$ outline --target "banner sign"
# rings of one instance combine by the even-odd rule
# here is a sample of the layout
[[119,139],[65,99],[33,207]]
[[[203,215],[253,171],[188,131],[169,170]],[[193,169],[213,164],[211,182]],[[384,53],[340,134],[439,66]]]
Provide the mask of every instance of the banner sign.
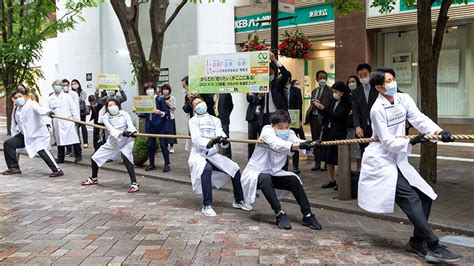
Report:
[[291,121],[290,126],[290,128],[299,128],[300,126],[300,110],[298,109],[289,109],[288,112],[290,116]]
[[97,77],[97,86],[98,86],[100,90],[118,90],[118,86],[120,83],[119,75],[115,74],[98,74]]
[[257,51],[255,52],[246,52],[229,54],[213,55],[203,55],[191,56],[189,59],[189,91],[201,94],[238,93],[262,93],[269,92],[269,64],[270,60],[268,51]]
[[133,99],[133,105],[136,109],[137,114],[138,113],[152,113],[155,111],[156,107],[156,102],[154,97],[152,96],[135,96]]

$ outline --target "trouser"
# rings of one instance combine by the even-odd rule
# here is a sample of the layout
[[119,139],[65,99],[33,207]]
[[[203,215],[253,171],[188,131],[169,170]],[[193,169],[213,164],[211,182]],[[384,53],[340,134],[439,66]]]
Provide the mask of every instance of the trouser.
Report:
[[410,221],[414,226],[414,238],[417,240],[425,240],[429,246],[436,243],[439,239],[433,232],[428,223],[432,201],[428,196],[415,187],[410,186],[410,185],[399,169],[396,190],[395,201],[397,204],[407,216]]
[[[150,136],[147,141],[149,165],[154,167],[155,165],[155,160],[156,142],[156,138],[151,138]],[[170,163],[168,146],[168,142],[167,139],[163,138],[159,138],[160,146],[162,154],[164,159],[165,165],[169,165]]]
[[105,134],[102,134],[101,136],[100,129],[96,128],[94,128],[93,131],[93,143],[95,151],[97,151],[104,143],[105,145],[106,140],[105,138]]
[[[259,135],[260,129],[258,118],[256,117],[254,120],[250,121],[248,121],[248,138],[251,139],[257,139]],[[252,155],[255,148],[255,144],[248,144],[248,159],[250,159]]]
[[288,176],[272,176],[268,174],[264,173],[260,173],[258,177],[257,189],[260,189],[276,214],[278,214],[281,210],[281,205],[279,200],[276,194],[275,189],[285,190],[291,192],[298,203],[301,211],[304,216],[311,214],[310,204],[308,200],[307,196],[301,183],[297,177],[292,175]]
[[[203,206],[213,205],[212,188],[212,171],[224,172],[215,166],[210,162],[208,160],[201,176],[201,183],[203,195]],[[241,174],[239,170],[231,180],[232,182],[235,202],[239,203],[244,200],[243,191],[241,183]]]
[[[82,132],[83,142],[81,143],[85,144],[88,144],[88,133],[87,129],[85,125],[77,125],[78,129]],[[81,114],[80,119],[80,120],[85,122],[86,120],[86,116],[82,116]],[[78,134],[79,136],[80,138],[80,134]]]
[[[19,168],[19,164],[18,162],[16,150],[19,148],[25,148],[24,135],[20,133],[12,137],[4,142],[4,155],[7,166],[9,169],[14,168]],[[53,172],[57,172],[58,168],[53,156],[49,151],[45,150],[41,150],[37,152],[44,161]]]
[[[295,168],[299,168],[299,152],[300,151],[296,150],[292,158],[293,166]],[[299,138],[304,140],[306,139],[305,136],[304,132],[303,127],[299,127],[301,128],[292,129]]]
[[[75,143],[77,144],[70,145],[68,146],[72,146],[76,159],[77,158],[82,156],[82,151],[80,143]],[[58,144],[57,149],[58,147],[58,152],[57,156],[58,160],[63,161],[64,161],[65,157],[65,150],[67,146],[59,146]]]
[[[320,140],[321,138],[322,126],[319,120],[318,116],[311,115],[310,120],[310,126],[312,139],[313,141]],[[314,148],[313,150],[315,165],[320,167],[321,161],[320,149],[319,149]]]
[[[133,183],[137,183],[136,175],[135,172],[134,167],[131,161],[122,153],[122,159],[125,166],[129,175],[132,184]],[[92,175],[91,177],[95,179],[98,175],[99,167],[96,162],[92,159],[91,158]]]
[[[228,144],[230,145],[226,148],[222,148],[222,154],[230,159],[232,159],[231,143]],[[229,124],[225,123],[222,123],[222,128],[227,137],[231,137],[230,136]]]

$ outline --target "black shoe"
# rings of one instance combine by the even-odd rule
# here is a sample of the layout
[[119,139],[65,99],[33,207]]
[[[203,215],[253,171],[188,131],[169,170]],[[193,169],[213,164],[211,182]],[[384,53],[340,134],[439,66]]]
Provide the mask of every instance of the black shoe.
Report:
[[64,174],[64,173],[61,169],[57,169],[57,170],[49,175],[49,177],[56,177],[63,176]]
[[303,226],[307,226],[312,229],[315,230],[321,230],[322,228],[321,224],[318,222],[314,214],[310,214],[310,216],[308,217],[304,216],[302,220],[302,224]]
[[146,167],[145,170],[146,171],[151,171],[157,169],[155,168],[157,167],[153,166],[150,165]]
[[327,183],[322,185],[321,188],[325,189],[328,188],[333,188],[337,186],[336,181],[330,181]]
[[427,248],[424,240],[415,240],[415,238],[411,237],[409,241],[405,246],[405,250],[408,252],[414,253],[424,258],[425,257],[427,252]]
[[311,171],[317,171],[321,169],[322,168],[318,165],[314,165],[311,169]]
[[169,172],[170,170],[170,166],[169,165],[165,165],[163,169],[163,172]]
[[74,163],[76,163],[76,164],[81,161],[82,161],[82,156],[79,156],[75,157]]
[[427,252],[425,256],[425,258],[428,262],[435,263],[445,263],[449,264],[458,262],[462,260],[463,258],[461,255],[454,252],[449,251],[446,246],[436,243],[433,248],[432,246],[427,248]]
[[282,211],[280,211],[276,217],[276,222],[277,226],[281,229],[290,230],[291,228],[291,224],[286,214]]
[[67,152],[66,150],[65,156],[69,156],[72,155],[72,150],[68,150]]
[[293,172],[296,174],[300,174],[300,171],[298,167],[294,167],[296,168],[293,168]]
[[10,168],[8,169],[1,174],[5,175],[9,175],[20,174],[22,173],[20,169],[18,168]]
[[337,183],[334,187],[334,190],[337,191],[338,191],[338,187]]
[[64,159],[55,159],[56,163],[59,164],[64,164],[65,163]]

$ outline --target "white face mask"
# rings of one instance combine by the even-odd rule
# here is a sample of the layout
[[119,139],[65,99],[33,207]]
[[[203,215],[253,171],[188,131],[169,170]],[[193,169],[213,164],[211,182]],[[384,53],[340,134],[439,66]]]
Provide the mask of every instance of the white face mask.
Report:
[[318,83],[320,88],[324,88],[326,86],[327,82],[325,79],[320,79]]
[[156,94],[155,93],[154,89],[148,89],[147,88],[146,93],[148,96],[152,96]]
[[113,106],[112,106],[108,108],[108,112],[113,116],[117,115],[119,112],[119,107],[115,105]]
[[162,91],[163,95],[165,95],[166,96],[170,94],[169,90],[164,90]]
[[341,97],[340,94],[336,93],[333,93],[333,97],[334,97],[336,101],[340,100]]
[[182,90],[184,94],[187,94],[188,93],[188,89],[183,88]]
[[80,87],[79,86],[78,84],[75,84],[71,86],[72,88],[72,89],[76,90]]
[[352,92],[354,90],[357,88],[357,83],[355,82],[350,82],[349,84],[348,82],[348,86]]
[[370,80],[370,78],[369,77],[365,77],[365,78],[360,79],[360,82],[365,86],[367,86],[369,84]]

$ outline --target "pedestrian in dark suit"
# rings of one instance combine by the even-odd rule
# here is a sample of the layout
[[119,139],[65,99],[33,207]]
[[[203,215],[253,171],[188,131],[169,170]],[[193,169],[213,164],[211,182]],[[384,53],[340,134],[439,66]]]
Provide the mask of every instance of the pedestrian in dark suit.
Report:
[[[316,107],[320,113],[324,115],[323,128],[323,134],[322,141],[328,141],[346,139],[347,135],[347,121],[351,108],[350,90],[346,86],[344,82],[338,81],[332,86],[333,98],[327,107],[316,101]],[[338,165],[338,147],[334,145],[335,146],[325,146],[321,148],[321,159],[327,164],[329,182],[323,185],[322,188],[329,188],[334,187],[337,191],[337,186],[335,178],[335,165]]]
[[[230,123],[230,116],[234,107],[232,98],[232,94],[228,93],[223,94],[219,94],[215,95],[215,103],[214,107],[216,116],[220,119],[222,126],[224,132],[229,139],[230,135],[229,129]],[[232,159],[231,145],[230,142],[227,148],[222,148],[222,154],[230,159]]]
[[[321,70],[316,73],[316,79],[318,83],[318,87],[313,90],[311,94],[311,99],[312,103],[307,111],[305,120],[305,124],[310,124],[312,139],[314,141],[321,139],[322,128],[322,124],[324,115],[318,113],[316,106],[316,101],[319,101],[323,106],[328,106],[332,98],[332,91],[330,87],[326,85],[327,83],[327,73],[323,70]],[[311,169],[312,171],[316,171],[320,170],[325,171],[326,167],[321,168],[320,152],[318,148],[313,150],[315,165]]]
[[[257,139],[261,130],[260,116],[263,115],[262,111],[265,94],[263,93],[247,93],[246,98],[248,103],[248,107],[246,113],[246,120],[248,123],[248,139]],[[255,148],[255,144],[248,144],[248,160],[251,157]]]
[[181,80],[184,93],[185,93],[184,104],[182,108],[184,112],[188,114],[191,117],[189,118],[193,117],[193,109],[191,103],[192,99],[199,97],[203,99],[207,106],[208,112],[210,115],[215,116],[214,105],[214,94],[205,94],[199,95],[198,93],[194,92],[189,93],[188,88],[189,90],[188,75]]
[[[103,124],[98,122],[99,120],[99,112],[103,106],[97,102],[95,95],[90,95],[89,94],[88,99],[90,106],[90,120],[91,122],[92,120],[95,125],[102,125],[103,127]],[[96,128],[93,128],[93,140],[94,150],[97,151],[106,141],[105,134],[104,130]]]
[[[299,138],[305,140],[305,134],[301,123],[302,119],[302,115],[303,101],[302,95],[300,87],[300,82],[297,80],[292,80],[288,89],[287,96],[288,94],[288,103],[289,101],[288,108],[293,109],[299,110],[299,128],[291,128]],[[299,151],[295,151],[292,158],[293,166],[293,172],[297,174],[301,173],[300,172],[299,167]]]
[[[371,108],[378,96],[378,92],[370,86],[369,81],[369,77],[371,70],[370,65],[364,63],[357,66],[357,71],[360,81],[362,85],[355,89],[352,93],[352,108],[353,122],[357,138],[370,138],[372,135],[372,131],[370,117],[370,112]],[[368,144],[360,144],[361,151],[362,155],[364,151]]]

